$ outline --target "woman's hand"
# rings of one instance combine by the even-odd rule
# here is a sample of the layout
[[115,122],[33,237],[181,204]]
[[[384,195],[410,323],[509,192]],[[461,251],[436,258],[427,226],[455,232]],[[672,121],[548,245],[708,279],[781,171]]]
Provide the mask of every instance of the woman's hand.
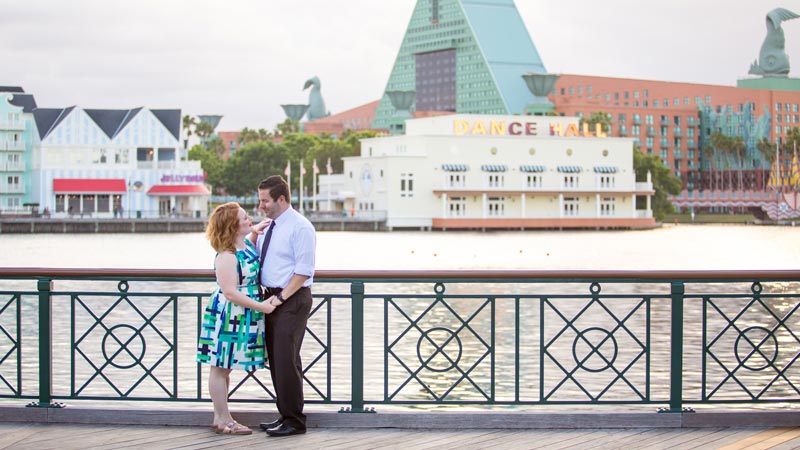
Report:
[[271,222],[271,220],[269,219],[265,219],[259,223],[251,226],[251,232],[257,234],[263,234],[264,230],[268,227]]
[[259,310],[265,314],[271,314],[276,308],[277,307],[267,301],[265,301],[259,304]]

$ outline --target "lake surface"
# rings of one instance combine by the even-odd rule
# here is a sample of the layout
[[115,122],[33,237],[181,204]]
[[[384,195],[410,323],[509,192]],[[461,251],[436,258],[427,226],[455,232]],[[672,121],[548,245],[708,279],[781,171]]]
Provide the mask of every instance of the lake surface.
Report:
[[[800,261],[800,228],[735,225],[671,225],[644,231],[367,232],[318,232],[317,270],[533,269],[644,270],[773,270],[797,268]],[[395,301],[409,316],[397,313],[399,308],[374,298],[365,306],[365,375],[371,382],[366,390],[367,398],[382,398],[384,362],[384,338],[409,340],[393,354],[412,366],[421,364],[417,352],[425,349],[421,331],[442,333],[459,328],[463,321],[452,316],[457,310],[464,318],[481,309],[487,292],[508,294],[511,289],[527,294],[519,314],[522,397],[534,400],[538,394],[538,376],[541,370],[547,383],[559,383],[565,374],[551,367],[540,367],[540,312],[536,296],[544,293],[588,293],[588,287],[551,285],[514,287],[503,285],[478,285],[484,297],[449,301],[452,310],[440,305],[426,312],[432,300],[415,296]],[[0,235],[0,267],[211,269],[214,255],[203,233],[178,233],[170,234],[70,234]],[[508,397],[514,390],[515,307],[511,299],[498,299],[492,315],[486,307],[470,324],[478,335],[495,346],[498,397]],[[669,349],[669,300],[663,297],[652,301],[652,398],[668,397]],[[331,335],[334,397],[349,390],[350,350],[349,301],[342,299],[334,301]],[[197,371],[194,360],[197,315],[195,300],[180,299],[180,386],[195,391]],[[69,373],[63,370],[70,365],[70,315],[65,295],[55,300],[54,347],[57,357],[54,381],[61,395],[70,384]],[[687,326],[684,390],[696,394],[701,386],[701,329]],[[22,332],[26,337],[23,377],[27,386],[35,386],[37,340],[35,323],[25,321]],[[463,344],[463,367],[476,364],[486,351],[484,342],[476,338],[469,329],[458,332]],[[419,376],[429,388],[444,391],[458,382],[459,371],[439,372],[426,369]],[[555,342],[547,351],[568,362],[572,360],[576,337]],[[578,326],[613,330],[618,322],[604,316],[604,310],[592,310],[592,321]],[[392,294],[432,294],[432,285],[414,284],[393,287]],[[620,355],[637,358],[638,346],[619,330]],[[395,363],[387,372],[390,385],[403,385],[409,374]],[[479,384],[487,384],[490,374],[487,358],[469,376]],[[702,310],[697,300],[687,303],[686,323],[700,323]],[[564,300],[557,305],[570,316],[586,305],[586,300]],[[597,378],[582,374],[585,385],[599,391],[608,384],[604,371]],[[303,349],[305,362],[315,360],[320,346],[307,336]],[[620,318],[638,307],[639,299],[606,302],[622,310]],[[635,315],[626,324],[638,336],[646,335],[645,318]],[[411,382],[403,396],[412,399],[426,398],[426,390]],[[348,292],[348,285],[319,284],[314,293]],[[322,312],[311,319],[310,328],[321,334],[328,322]],[[548,317],[543,337],[561,329],[561,317]],[[325,365],[320,363],[307,374],[311,379],[325,383]],[[468,399],[475,394],[466,382],[454,390],[455,397]],[[743,307],[745,299],[725,302],[730,318]],[[796,298],[771,301],[775,310],[782,311],[797,302]],[[93,323],[92,317],[78,317],[76,327],[80,335]],[[782,330],[776,337],[796,353],[798,345]],[[761,314],[748,319],[765,326],[772,326],[773,318]],[[214,283],[204,282],[185,289],[210,293]],[[122,323],[136,319],[136,315],[122,308],[117,314]],[[99,312],[119,296],[111,295],[97,299]],[[798,292],[794,283],[790,286],[768,286],[768,291]],[[164,298],[136,298],[136,304],[163,304]],[[419,319],[420,330],[406,334],[411,316]],[[628,285],[621,288],[628,293],[648,292],[644,286]],[[33,312],[36,298],[25,297],[22,308]],[[647,370],[638,367],[629,371],[629,376],[642,378]],[[782,352],[779,365],[788,364],[794,352]],[[251,386],[243,390],[258,398],[260,386]],[[92,335],[84,341],[95,346],[105,341]],[[84,367],[75,367],[80,378],[93,372]],[[777,385],[779,395],[793,395],[790,389]],[[368,293],[381,293],[382,286],[369,286]],[[448,294],[461,292],[458,286],[448,285]],[[730,347],[719,353],[734,360]],[[150,288],[137,285],[131,290],[149,292]],[[747,294],[749,287],[744,285],[734,292]],[[800,325],[794,317],[789,328],[796,330]],[[307,385],[307,399],[316,396]],[[100,386],[97,392],[106,392],[109,388]],[[150,344],[148,354],[159,346]],[[60,290],[70,282],[59,282]],[[668,284],[660,289],[667,295]]]
[[[797,268],[800,263],[800,227],[749,226],[745,225],[686,225],[682,224],[642,231],[510,231],[476,232],[318,232],[317,270],[360,270],[487,269],[688,270],[756,270]],[[0,267],[128,268],[211,269],[214,253],[203,233],[172,233],[168,234],[28,234],[0,235]]]

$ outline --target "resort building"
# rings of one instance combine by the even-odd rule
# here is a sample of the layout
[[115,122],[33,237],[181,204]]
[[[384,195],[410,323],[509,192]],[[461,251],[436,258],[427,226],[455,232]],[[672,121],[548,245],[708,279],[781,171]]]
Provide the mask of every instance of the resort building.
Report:
[[31,166],[31,156],[34,143],[35,125],[32,112],[37,107],[33,96],[25,93],[21,87],[12,87],[0,86],[0,214],[16,214],[27,212],[26,208],[39,201],[31,198],[31,182],[28,170]]
[[383,95],[376,110],[373,128],[390,130],[392,134],[402,133],[405,119],[412,117],[410,112],[437,111],[474,114],[521,114],[534,96],[521,76],[527,72],[546,73],[545,67],[512,0],[418,0],[407,28]]
[[[739,78],[735,85],[726,86],[566,74],[549,74],[512,0],[417,0],[384,91],[379,101],[355,108],[375,117],[371,128],[388,130],[392,135],[403,134],[406,119],[439,114],[555,114],[565,116],[589,117],[594,113],[607,113],[611,119],[610,136],[632,138],[642,152],[655,155],[683,182],[683,193],[671,199],[678,208],[737,212],[746,210],[761,216],[785,207],[780,191],[786,187],[770,186],[770,172],[778,162],[773,151],[764,148],[763,140],[774,148],[784,142],[790,129],[800,126],[800,79],[788,77],[788,60],[779,72],[745,77],[747,66],[755,55],[742,54],[742,74],[732,74],[731,79]],[[711,136],[717,133],[744,140],[745,150],[736,153],[711,146]],[[344,128],[345,122],[336,115],[323,119],[326,129]],[[785,173],[791,163],[793,148],[776,152],[785,156],[779,161]],[[310,121],[304,129],[315,130],[321,127]]]
[[180,134],[181,110],[154,110],[143,108],[124,110],[84,109],[74,106],[67,108],[40,108],[33,110],[37,131],[31,166],[31,197],[37,199],[42,208],[54,216],[75,216],[104,218],[121,217],[149,218],[170,216],[203,217],[207,214],[210,192],[204,183],[204,174],[198,161],[187,161],[180,158]]
[[404,135],[361,140],[361,156],[344,158],[344,181],[335,183],[321,175],[320,186],[336,185],[336,191],[350,193],[353,197],[344,201],[345,211],[351,210],[356,217],[373,219],[385,216],[387,228],[459,229],[512,228],[644,228],[655,226],[649,200],[654,192],[650,180],[637,182],[633,168],[633,139],[606,137],[602,130],[579,126],[579,118],[567,117],[456,114],[452,115],[406,120]]

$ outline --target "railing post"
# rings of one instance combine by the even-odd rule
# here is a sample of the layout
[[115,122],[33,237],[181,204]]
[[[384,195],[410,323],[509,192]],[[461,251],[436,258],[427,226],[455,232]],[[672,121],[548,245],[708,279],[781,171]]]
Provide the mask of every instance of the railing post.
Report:
[[684,412],[682,408],[683,342],[684,303],[685,285],[682,281],[673,281],[671,284],[671,326],[670,349],[671,360],[670,369],[670,398],[668,410],[660,410],[659,412],[679,413]]
[[351,408],[339,410],[342,412],[357,413],[374,412],[374,409],[364,410],[364,295],[365,289],[363,281],[355,281],[351,283],[351,303],[352,307],[351,318]]
[[39,352],[38,356],[39,370],[39,401],[28,404],[29,407],[64,407],[63,403],[51,403],[52,395],[52,317],[51,312],[52,308],[51,295],[53,284],[52,279],[40,279],[37,284],[38,295],[39,323],[38,338],[39,336]]

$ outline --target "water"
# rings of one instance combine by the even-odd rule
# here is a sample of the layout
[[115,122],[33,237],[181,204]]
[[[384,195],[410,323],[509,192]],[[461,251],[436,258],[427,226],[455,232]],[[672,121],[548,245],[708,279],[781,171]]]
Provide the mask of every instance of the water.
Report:
[[[800,228],[733,225],[672,225],[646,231],[402,232],[318,232],[317,270],[533,269],[588,270],[745,270],[796,269],[800,260]],[[90,234],[0,235],[0,266],[13,267],[211,269],[214,253],[202,233],[168,234]],[[496,341],[498,397],[507,397],[513,390],[514,305],[510,299],[496,301]],[[539,370],[538,303],[528,302],[519,313],[522,327],[521,345],[523,397],[536,398]],[[333,351],[334,396],[340,398],[349,390],[349,319],[349,302],[335,302],[332,335]],[[487,293],[588,293],[587,286],[550,285],[543,286],[497,285],[464,286],[448,285],[447,294],[464,293],[477,288],[485,296],[451,303],[454,310],[465,318],[481,307]],[[459,323],[446,308],[437,308],[419,322],[421,330],[404,336],[402,346],[395,349],[399,358],[418,364],[417,343],[423,353],[432,351],[418,335],[423,331],[432,331],[433,340],[447,339],[446,329],[458,328]],[[653,397],[666,398],[665,382],[669,359],[668,338],[655,335],[669,329],[669,301],[653,300],[652,371],[660,386],[653,386]],[[366,322],[365,375],[383,379],[383,303],[371,300],[365,311]],[[182,373],[180,385],[193,386],[194,380],[193,360],[196,310],[189,302],[181,302],[181,360],[189,365]],[[447,390],[460,374],[438,372],[420,375],[428,387],[410,383],[400,397],[425,399],[427,387],[439,393]],[[700,360],[698,327],[686,327],[686,369],[689,376],[684,388],[697,393]],[[473,333],[461,333],[464,367],[469,367],[484,356],[485,346]],[[56,353],[61,355],[60,368],[69,364],[67,309],[55,325]],[[431,285],[420,285],[368,286],[368,293],[432,294]],[[396,300],[401,309],[414,319],[430,305],[429,299],[412,298]],[[410,321],[390,305],[388,333],[393,337],[402,336]],[[600,326],[610,330],[618,324],[596,308],[591,311],[592,322],[575,324],[584,329]],[[409,374],[390,358],[389,385],[400,386]],[[620,332],[621,358],[635,359],[638,351],[636,344]],[[488,336],[491,318],[484,310],[471,324],[482,338]],[[552,346],[551,351],[571,360],[573,338]],[[469,375],[484,389],[488,375],[485,363]],[[610,304],[609,309],[620,308],[617,317],[624,317],[639,300]],[[308,336],[304,348],[304,361],[312,360],[319,348]],[[640,335],[644,332],[641,314],[636,313],[626,325]],[[577,303],[562,302],[558,307],[569,316],[584,306],[584,300]],[[699,302],[687,303],[687,321],[700,320]],[[594,388],[603,387],[610,381],[591,377],[585,372],[581,381]],[[622,293],[654,292],[651,286],[623,285]],[[460,398],[469,398],[475,391],[464,382],[453,391]],[[382,398],[381,381],[367,388],[368,398]],[[315,288],[317,295],[341,288],[347,293],[347,286],[324,285]],[[551,314],[547,323],[558,332],[562,320]],[[432,368],[446,369],[451,362],[440,359],[431,362]],[[322,365],[308,375],[316,379],[325,379]],[[35,365],[35,344],[23,360]],[[54,380],[63,389],[70,381],[59,373]],[[212,283],[186,289],[210,293]],[[559,382],[564,374],[550,367],[553,378],[547,381]],[[317,330],[323,330],[326,321],[321,317],[312,321]],[[731,304],[731,318],[741,307],[741,300]],[[26,378],[35,376],[34,365],[26,368]],[[136,315],[117,311],[125,322]],[[789,323],[791,329],[800,329],[796,316]],[[695,287],[693,292],[716,289],[712,286]],[[586,366],[603,365],[603,360],[591,360]],[[620,287],[606,284],[603,294]],[[727,342],[724,354],[730,354],[733,343]],[[97,344],[101,338],[89,338],[86,343]],[[641,377],[641,367],[628,373]],[[658,292],[668,294],[668,286],[663,285]],[[765,321],[764,315],[756,315],[754,321]],[[748,293],[747,285],[734,292]],[[776,337],[788,337],[784,329]],[[787,347],[799,347],[791,339]],[[787,291],[797,293],[797,285]],[[35,328],[22,333],[35,334]],[[553,332],[545,330],[546,340]],[[775,292],[772,285],[765,292]],[[789,378],[800,375],[792,371]]]
[[[656,270],[743,270],[794,269],[800,264],[800,228],[738,225],[670,225],[645,231],[513,231],[481,232],[318,232],[317,270],[521,269]],[[211,269],[214,253],[202,233],[175,233],[171,234],[64,234],[0,235],[0,266],[14,267]]]

